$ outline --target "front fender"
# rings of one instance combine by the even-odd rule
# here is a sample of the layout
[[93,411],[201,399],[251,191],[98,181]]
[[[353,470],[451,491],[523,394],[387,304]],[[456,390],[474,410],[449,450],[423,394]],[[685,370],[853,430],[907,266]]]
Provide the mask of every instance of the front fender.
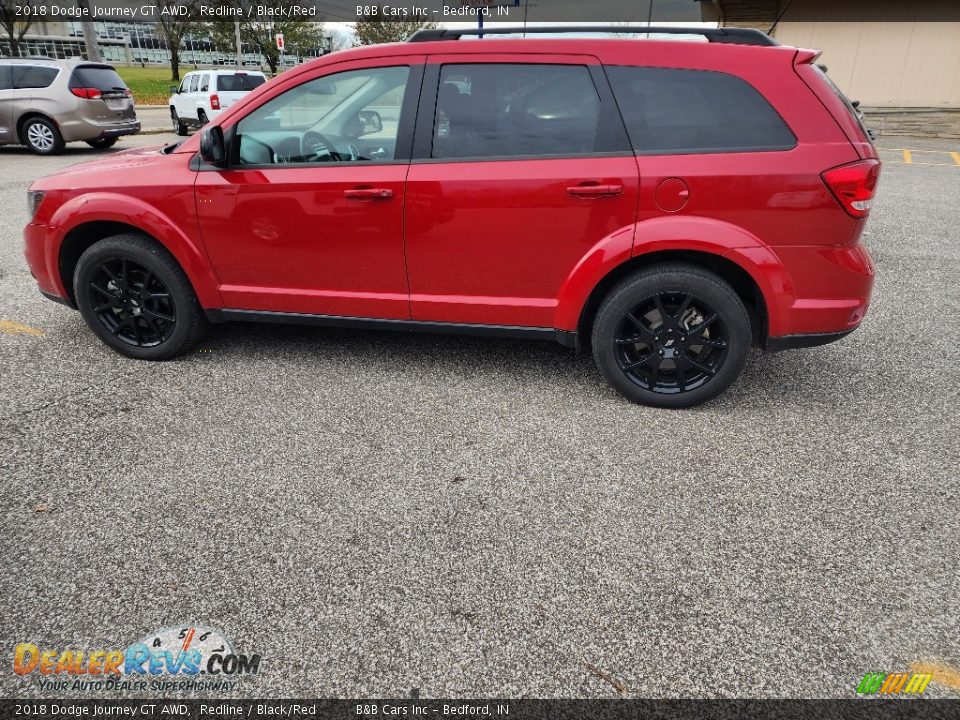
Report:
[[[60,274],[60,254],[63,242],[69,233],[81,225],[93,222],[115,222],[133,227],[152,237],[163,245],[174,257],[183,269],[192,285],[202,306],[206,308],[222,307],[223,303],[218,289],[219,283],[202,248],[186,234],[166,215],[154,206],[130,196],[107,192],[96,192],[77,196],[60,206],[50,220],[51,242],[47,243],[46,263],[49,276],[53,279],[59,293],[66,297],[67,292]],[[194,214],[190,219],[196,223]]]

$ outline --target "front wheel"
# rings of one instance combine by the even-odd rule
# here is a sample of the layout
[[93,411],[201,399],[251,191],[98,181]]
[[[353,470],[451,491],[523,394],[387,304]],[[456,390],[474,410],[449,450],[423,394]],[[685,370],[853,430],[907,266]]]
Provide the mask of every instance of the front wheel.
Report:
[[102,341],[120,354],[139,359],[164,360],[186,352],[202,337],[207,325],[204,313],[185,273],[167,250],[154,241],[138,235],[124,234],[110,237],[95,243],[80,256],[74,275],[74,289],[77,305],[87,324]]
[[751,342],[750,320],[743,303],[728,283],[713,273],[692,265],[670,264],[648,268],[624,280],[609,293],[596,315],[592,337],[594,358],[601,373],[609,383],[634,402],[656,407],[681,408],[697,405],[717,396],[733,383],[742,371]]
[[173,129],[176,135],[181,136],[186,136],[188,132],[187,126],[179,116],[175,108],[171,107],[170,110]]

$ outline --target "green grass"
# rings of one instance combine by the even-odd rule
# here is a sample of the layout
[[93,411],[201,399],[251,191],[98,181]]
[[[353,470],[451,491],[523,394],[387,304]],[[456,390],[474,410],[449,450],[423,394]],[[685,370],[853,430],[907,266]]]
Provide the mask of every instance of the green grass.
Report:
[[[136,103],[140,105],[166,105],[170,95],[169,88],[179,83],[171,79],[170,67],[129,67],[115,66],[117,72],[131,90]],[[187,71],[181,68],[181,77]]]

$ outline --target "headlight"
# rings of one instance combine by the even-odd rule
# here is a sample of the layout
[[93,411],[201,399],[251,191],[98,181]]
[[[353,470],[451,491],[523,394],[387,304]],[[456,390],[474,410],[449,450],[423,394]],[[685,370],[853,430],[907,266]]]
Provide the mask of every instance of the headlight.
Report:
[[31,222],[33,220],[41,204],[45,194],[43,191],[28,191],[28,213]]

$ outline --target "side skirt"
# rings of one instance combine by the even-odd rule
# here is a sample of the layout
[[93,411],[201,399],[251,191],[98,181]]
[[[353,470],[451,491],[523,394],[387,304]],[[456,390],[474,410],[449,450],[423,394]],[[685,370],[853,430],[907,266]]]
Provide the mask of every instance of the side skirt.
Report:
[[387,330],[388,331],[450,334],[554,341],[567,347],[576,347],[576,333],[549,328],[422,321],[411,320],[363,318],[279,312],[229,309],[207,309],[206,313],[208,320],[213,323],[236,321],[287,324],[301,324],[328,327]]

